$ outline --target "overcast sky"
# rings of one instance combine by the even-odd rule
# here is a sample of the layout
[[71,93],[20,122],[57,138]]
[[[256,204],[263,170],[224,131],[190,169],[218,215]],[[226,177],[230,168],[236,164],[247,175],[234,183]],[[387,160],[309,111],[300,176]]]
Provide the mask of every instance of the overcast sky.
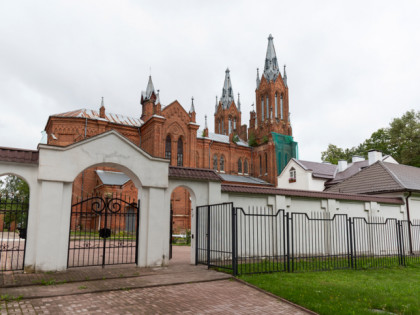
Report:
[[272,33],[279,65],[287,64],[290,112],[294,138],[299,144],[299,159],[320,161],[321,153],[331,143],[344,147],[356,146],[381,127],[387,127],[392,119],[400,116],[407,110],[420,108],[420,1],[153,1],[41,1],[0,1],[0,146],[36,149],[49,115],[82,108],[98,109],[103,95],[107,112],[136,117],[141,115],[140,94],[146,87],[150,68],[155,88],[160,90],[161,101],[164,106],[177,99],[188,110],[194,95],[198,123],[202,126],[207,113],[210,131],[214,130],[214,108],[216,94],[220,97],[226,67],[230,68],[233,91],[241,94],[242,123],[249,124],[249,112],[255,100],[256,68],[263,69],[268,35]]

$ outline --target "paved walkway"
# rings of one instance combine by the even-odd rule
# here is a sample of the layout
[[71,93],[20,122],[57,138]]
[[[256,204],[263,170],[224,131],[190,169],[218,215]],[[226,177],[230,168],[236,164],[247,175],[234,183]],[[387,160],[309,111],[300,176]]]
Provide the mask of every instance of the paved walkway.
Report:
[[309,314],[305,311],[235,280],[229,275],[211,270],[207,270],[206,266],[197,266],[189,265],[189,247],[174,247],[174,256],[169,267],[155,268],[139,268],[133,265],[121,266],[108,266],[104,269],[95,267],[71,269],[65,272],[30,274],[3,274],[0,294],[9,301],[0,302],[0,314],[72,314],[76,313],[91,314],[228,314]]

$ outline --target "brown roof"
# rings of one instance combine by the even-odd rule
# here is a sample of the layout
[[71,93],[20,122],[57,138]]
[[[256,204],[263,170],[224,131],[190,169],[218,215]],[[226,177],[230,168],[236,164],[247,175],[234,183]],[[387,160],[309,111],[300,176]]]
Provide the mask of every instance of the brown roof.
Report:
[[351,163],[344,171],[340,172],[337,173],[333,180],[329,181],[325,184],[327,187],[338,183],[341,182],[357,173],[362,169],[367,167],[369,164],[368,160],[363,160],[365,161],[360,161]]
[[175,178],[190,179],[196,180],[213,181],[222,181],[222,180],[217,173],[213,170],[209,169],[191,168],[174,166],[170,166],[169,169],[169,177]]
[[299,160],[293,159],[306,170],[311,170],[312,172],[312,176],[315,177],[322,178],[333,179],[336,173],[337,167],[337,165],[336,165],[325,163],[314,162],[302,160]]
[[22,163],[37,164],[39,159],[39,152],[34,150],[20,149],[16,148],[12,148],[0,147],[0,161],[13,162],[18,163]]
[[308,198],[317,198],[336,199],[341,200],[364,201],[372,201],[381,203],[400,204],[405,204],[401,198],[394,198],[377,196],[337,193],[311,191],[299,190],[283,189],[267,187],[250,186],[238,185],[226,184],[222,184],[222,191],[225,192],[241,193],[250,194],[264,194],[275,195],[294,196]]
[[404,165],[379,161],[355,174],[342,182],[335,185],[328,189],[328,192],[334,192],[353,193],[366,194],[392,192],[411,191],[420,191],[420,168]]

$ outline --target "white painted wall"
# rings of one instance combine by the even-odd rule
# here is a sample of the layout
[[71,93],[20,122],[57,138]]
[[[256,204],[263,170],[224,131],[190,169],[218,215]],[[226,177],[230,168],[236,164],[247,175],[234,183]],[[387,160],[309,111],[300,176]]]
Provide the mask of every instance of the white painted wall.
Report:
[[[312,175],[312,171],[308,171],[302,168],[299,164],[292,160],[290,161],[278,177],[278,181],[277,188],[293,189],[300,190],[304,190],[323,191],[325,188],[324,184],[326,180],[318,178],[314,178]],[[289,182],[290,174],[290,169],[294,168],[296,172],[296,182]]]

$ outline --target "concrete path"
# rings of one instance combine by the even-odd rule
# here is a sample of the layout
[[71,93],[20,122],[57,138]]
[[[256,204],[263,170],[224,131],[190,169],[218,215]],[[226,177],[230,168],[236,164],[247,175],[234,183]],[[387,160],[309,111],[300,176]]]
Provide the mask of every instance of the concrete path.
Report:
[[7,274],[2,277],[3,284],[0,289],[0,295],[9,300],[0,302],[0,314],[73,314],[77,313],[88,314],[256,314],[308,314],[308,312],[237,281],[229,275],[211,270],[207,270],[206,266],[195,266],[189,265],[189,247],[174,247],[174,256],[169,267],[159,268],[138,268],[132,265],[128,266],[109,266],[103,269],[94,267],[87,268],[71,269],[65,272],[46,274]]

